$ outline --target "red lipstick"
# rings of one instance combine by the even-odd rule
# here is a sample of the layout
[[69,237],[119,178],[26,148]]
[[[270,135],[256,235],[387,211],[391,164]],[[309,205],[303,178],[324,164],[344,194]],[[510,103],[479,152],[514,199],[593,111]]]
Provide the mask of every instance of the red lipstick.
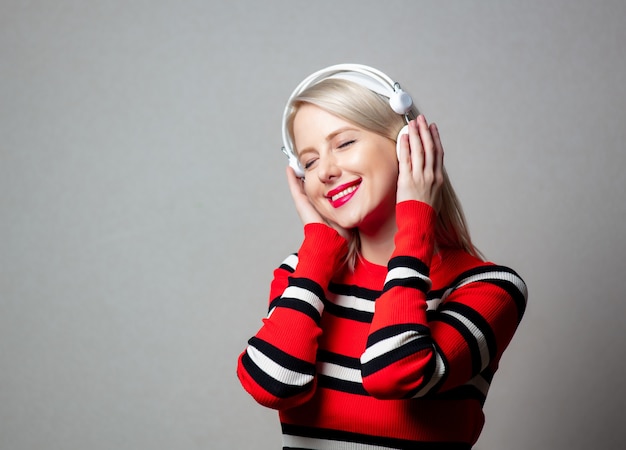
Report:
[[348,202],[354,195],[358,189],[362,180],[358,179],[351,182],[343,184],[333,189],[326,194],[326,197],[334,208],[338,208]]

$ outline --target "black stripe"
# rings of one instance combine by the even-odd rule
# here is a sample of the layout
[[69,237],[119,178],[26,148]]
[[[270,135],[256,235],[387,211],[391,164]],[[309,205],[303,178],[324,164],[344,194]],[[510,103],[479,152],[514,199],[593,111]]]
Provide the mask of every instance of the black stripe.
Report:
[[307,278],[295,277],[289,277],[288,286],[298,287],[309,291],[316,295],[322,302],[325,298],[325,293],[323,288],[317,283],[312,280]]
[[[317,308],[300,298],[294,297],[286,297],[283,291],[283,296],[278,300],[273,301],[270,307],[283,307],[298,311],[308,316],[318,325],[321,319],[321,315]],[[325,301],[324,291],[320,285],[309,279],[305,278],[301,278],[289,277],[289,287],[297,287],[309,291],[318,297],[322,303]]]
[[310,317],[315,323],[319,325],[321,318],[319,311],[313,306],[305,301],[295,298],[282,298],[274,305],[277,307],[282,307],[298,311]]
[[440,312],[435,320],[445,323],[458,331],[462,336],[469,348],[472,367],[472,375],[478,374],[482,368],[482,362],[478,340],[461,321],[455,317],[447,314],[441,314]]
[[351,308],[347,308],[336,304],[329,301],[326,301],[324,309],[325,313],[327,313],[337,317],[351,320],[364,323],[371,323],[373,317],[373,313],[366,311],[362,311]]
[[[414,270],[427,277],[429,276],[429,267],[423,262],[417,258],[408,256],[396,256],[390,260],[387,266],[389,272],[396,268],[408,268]],[[401,278],[388,281],[383,288],[383,292],[386,292],[394,287],[401,286],[417,289],[426,294],[430,288],[430,283],[422,278],[416,276],[416,277]]]
[[368,337],[366,346],[370,347],[379,342],[386,339],[408,331],[413,331],[421,335],[430,335],[430,330],[427,326],[420,324],[398,324],[396,325],[388,326],[372,333]]
[[[525,311],[527,303],[527,299],[525,293],[521,292],[513,282],[496,278],[488,278],[479,281],[490,283],[499,287],[506,291],[511,297],[517,306],[518,318],[518,324],[520,323]],[[493,265],[482,266],[466,272],[456,279],[455,284],[462,282],[464,278],[471,276],[492,272],[504,272],[514,276],[525,285],[523,279],[512,269],[505,266]]]
[[512,272],[511,270],[505,267],[496,266],[496,265],[490,264],[486,265],[475,267],[464,272],[457,276],[455,280],[449,286],[457,286],[463,282],[466,279],[473,276],[483,274],[488,272],[497,271]]
[[[433,350],[431,337],[422,337],[414,340],[381,355],[362,365],[362,377],[367,377],[401,360],[421,351],[429,349]],[[433,367],[426,370],[432,374],[434,367]],[[427,378],[430,379],[430,374]]]
[[293,273],[295,270],[295,268],[284,262],[280,264],[279,268],[284,270],[290,273]]
[[360,359],[358,358],[350,357],[336,353],[324,350],[319,350],[317,356],[317,360],[321,362],[327,362],[345,367],[352,369],[360,370],[361,366]]
[[489,361],[493,360],[497,354],[497,343],[495,335],[490,325],[485,318],[472,308],[464,304],[452,301],[445,303],[442,311],[445,310],[453,311],[465,317],[478,328],[485,337],[489,355]]
[[279,398],[287,398],[295,396],[310,389],[313,381],[302,386],[288,385],[280,382],[266,373],[253,362],[247,353],[242,356],[242,364],[245,369],[254,380],[258,384],[271,394]]
[[427,293],[431,285],[425,280],[419,277],[409,277],[405,278],[397,278],[390,280],[386,283],[382,292],[386,292],[395,287],[402,286],[402,287],[411,288],[421,291],[423,293]]
[[491,280],[484,280],[503,289],[510,295],[514,302],[517,308],[518,326],[524,314],[526,309],[527,301],[523,293],[512,283],[508,281],[504,280],[495,279]]
[[362,299],[371,301],[375,301],[380,295],[382,291],[369,289],[354,285],[339,284],[331,282],[328,288],[329,292],[340,295],[353,296]]
[[[403,439],[376,436],[331,429],[317,428],[281,423],[282,433],[288,435],[298,436],[328,440],[357,443],[367,445],[387,447],[395,449],[406,450],[470,450],[472,446],[468,443],[448,442],[437,442],[411,441]],[[287,450],[290,447],[282,447]]]
[[417,258],[409,256],[396,256],[389,261],[387,266],[389,271],[396,268],[408,268],[413,269],[424,275],[428,277],[429,275],[429,267],[424,262]]
[[278,296],[271,300],[268,309],[268,313],[275,307],[276,307],[278,302],[279,302],[281,298],[282,297]]
[[317,387],[320,388],[325,388],[331,390],[343,392],[357,395],[370,396],[364,388],[362,384],[331,377],[324,375],[318,374],[317,378],[318,382]]
[[[509,281],[495,278],[485,278],[479,282],[487,282],[500,287],[506,291],[511,297],[517,306],[518,318],[518,324],[520,323],[525,311],[527,303],[527,299],[525,293],[521,292],[515,284]],[[466,278],[476,275],[485,274],[491,272],[504,272],[512,275],[520,280],[525,285],[523,280],[516,271],[506,266],[492,265],[484,265],[467,271],[458,276],[452,284],[452,286],[456,286],[463,282]]]
[[449,287],[445,287],[440,289],[435,290],[433,289],[428,292],[427,296],[427,300],[441,299]]
[[[358,383],[340,379],[320,374],[318,374],[318,387],[323,387],[328,389],[360,395],[369,395],[363,387],[362,383]],[[350,357],[336,353],[324,350],[319,350],[317,357],[318,362],[326,362],[350,369],[361,370],[361,364],[359,358]]]
[[431,382],[437,368],[437,360],[441,359],[443,367],[443,373],[438,380],[427,392],[423,393],[420,397],[426,397],[433,393],[438,391],[445,382],[448,377],[449,371],[449,363],[446,357],[443,353],[438,345],[433,341],[432,345],[434,350],[433,351],[432,357],[425,368],[423,377],[423,381],[418,388],[414,389],[406,398],[414,398],[427,384]]
[[315,365],[307,361],[295,357],[289,354],[269,343],[257,337],[252,337],[248,342],[248,344],[255,348],[280,366],[296,372],[308,375],[314,375],[315,371]]

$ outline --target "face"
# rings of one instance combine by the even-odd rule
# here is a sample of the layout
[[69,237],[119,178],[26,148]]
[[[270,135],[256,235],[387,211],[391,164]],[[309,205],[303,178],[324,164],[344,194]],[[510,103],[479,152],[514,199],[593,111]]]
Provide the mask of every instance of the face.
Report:
[[362,232],[374,233],[391,222],[395,227],[395,199],[397,187],[398,166],[394,141],[359,127],[311,104],[306,104],[301,106],[295,116],[293,125],[294,143],[301,163],[305,170],[305,178],[304,189],[309,199],[318,212],[327,220],[345,229],[357,228]]

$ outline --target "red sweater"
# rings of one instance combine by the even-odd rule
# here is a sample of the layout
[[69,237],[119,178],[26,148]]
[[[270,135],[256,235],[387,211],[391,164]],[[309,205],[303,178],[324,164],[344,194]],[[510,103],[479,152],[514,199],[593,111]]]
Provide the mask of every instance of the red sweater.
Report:
[[524,313],[527,295],[526,285],[512,269],[481,261],[460,250],[441,249],[433,256],[436,214],[427,204],[408,200],[397,205],[398,230],[395,240],[395,251],[386,267],[359,260],[354,271],[340,266],[339,257],[346,252],[346,242],[333,228],[320,224],[306,225],[304,241],[297,255],[290,255],[276,271],[271,286],[269,314],[239,359],[237,373],[244,388],[261,404],[279,410],[284,448],[343,449],[469,449],[477,440],[484,423],[482,408],[493,374]]

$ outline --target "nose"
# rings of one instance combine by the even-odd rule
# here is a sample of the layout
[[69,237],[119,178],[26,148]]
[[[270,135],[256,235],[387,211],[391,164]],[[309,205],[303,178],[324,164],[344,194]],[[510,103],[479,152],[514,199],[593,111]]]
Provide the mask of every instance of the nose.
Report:
[[341,170],[337,163],[334,155],[331,153],[319,157],[317,174],[321,182],[326,183],[330,182],[341,174]]

